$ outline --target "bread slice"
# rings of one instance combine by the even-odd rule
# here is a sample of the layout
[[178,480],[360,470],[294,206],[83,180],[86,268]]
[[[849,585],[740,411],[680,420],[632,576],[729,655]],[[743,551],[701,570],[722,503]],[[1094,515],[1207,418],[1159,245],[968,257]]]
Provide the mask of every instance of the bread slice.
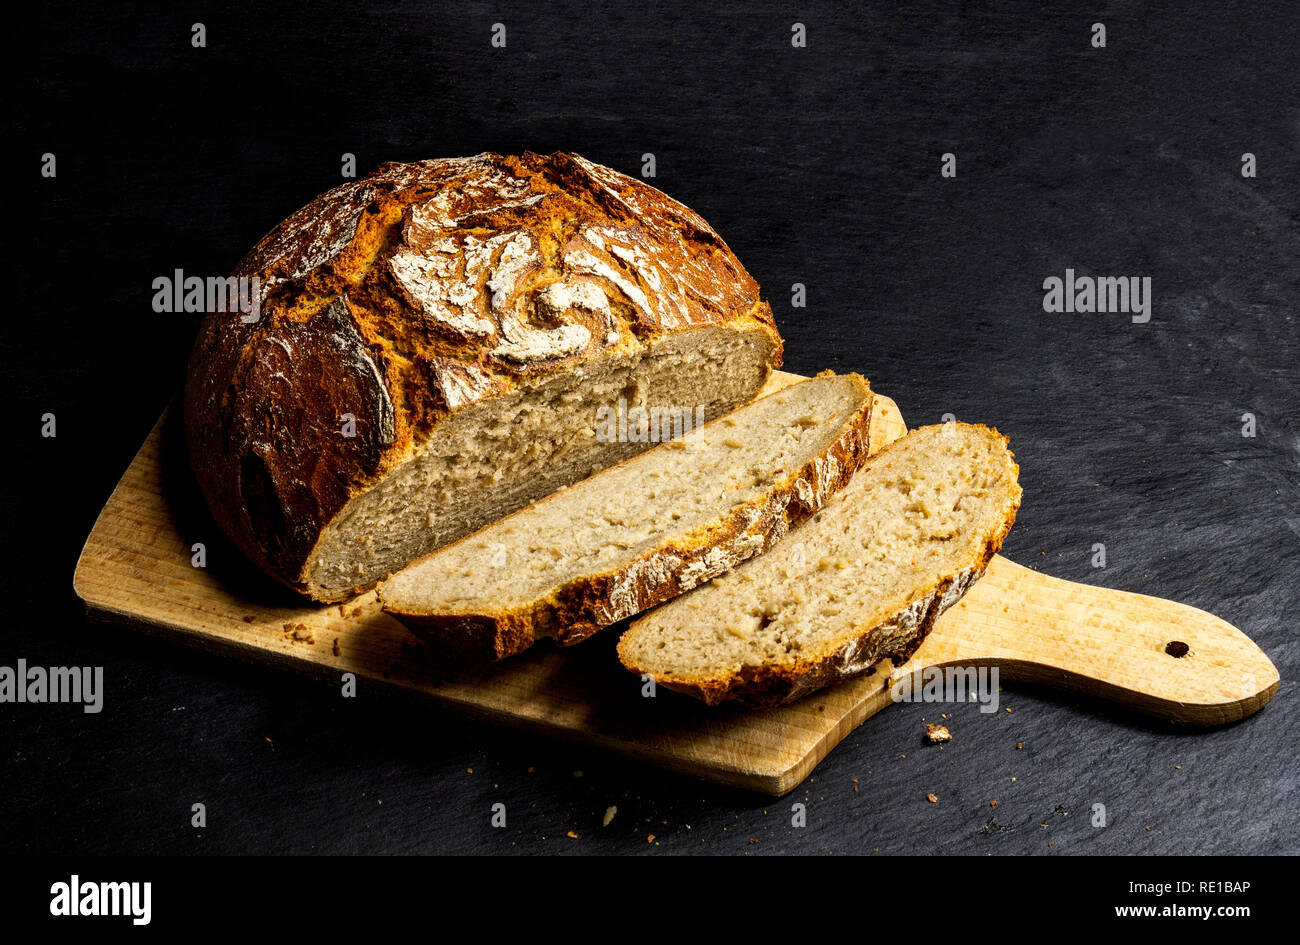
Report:
[[528,648],[540,637],[554,637],[562,646],[578,642],[601,628],[693,588],[772,546],[796,523],[819,509],[830,495],[844,485],[867,457],[872,397],[867,381],[858,375],[822,375],[764,397],[728,415],[559,492],[418,561],[381,584],[378,593],[384,608],[448,657],[497,660]]
[[828,684],[864,673],[884,657],[901,664],[920,644],[941,612],[956,602],[981,575],[1013,523],[1021,495],[1015,464],[1004,437],[984,426],[950,423],[917,429],[874,455],[846,488],[769,553],[636,620],[618,642],[619,659],[632,672],[653,677],[658,684],[714,704],[730,699],[761,706],[790,702]]

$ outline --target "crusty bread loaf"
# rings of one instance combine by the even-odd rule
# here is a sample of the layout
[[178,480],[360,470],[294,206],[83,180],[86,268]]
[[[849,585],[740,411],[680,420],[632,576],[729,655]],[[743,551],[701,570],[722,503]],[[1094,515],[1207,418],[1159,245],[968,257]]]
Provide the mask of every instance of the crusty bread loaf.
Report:
[[486,155],[394,165],[326,193],[274,229],[238,266],[235,276],[260,280],[260,320],[244,325],[238,313],[208,313],[191,357],[184,409],[192,464],[215,519],[245,554],[268,573],[318,601],[340,600],[371,586],[416,558],[650,445],[593,435],[601,407],[700,407],[708,420],[754,398],[781,357],[781,341],[756,284],[717,235],[698,215],[645,184],[570,154]]
[[780,541],[791,525],[816,511],[834,491],[842,487],[867,456],[872,396],[865,378],[825,374],[764,397],[714,422],[573,485],[420,560],[379,585],[383,608],[432,644],[445,657],[490,660],[520,652],[546,636],[565,646],[719,575]]
[[879,451],[827,505],[766,554],[634,621],[617,644],[620,661],[630,670],[711,704],[731,699],[762,706],[793,701],[825,685],[864,673],[884,657],[901,663],[918,647],[940,613],[956,602],[981,575],[1013,523],[1021,496],[1016,466],[1002,436],[984,426],[950,423],[920,428]]

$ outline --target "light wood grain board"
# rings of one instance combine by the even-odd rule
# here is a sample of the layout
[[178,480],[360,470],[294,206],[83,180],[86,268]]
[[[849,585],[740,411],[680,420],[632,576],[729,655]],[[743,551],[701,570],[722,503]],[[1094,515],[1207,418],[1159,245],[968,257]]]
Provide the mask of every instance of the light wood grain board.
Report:
[[[92,616],[133,626],[219,653],[307,672],[340,686],[343,673],[355,673],[359,686],[400,687],[451,709],[557,737],[572,739],[685,774],[778,796],[796,787],[841,739],[891,701],[891,683],[929,666],[998,666],[1001,680],[1025,679],[1077,690],[1164,718],[1201,726],[1235,721],[1259,709],[1274,695],[1279,679],[1271,662],[1244,634],[1210,614],[1169,601],[1059,581],[996,557],[985,577],[937,623],[929,639],[901,670],[882,663],[874,674],[816,694],[791,706],[758,712],[726,706],[712,709],[671,693],[643,699],[639,680],[618,667],[611,644],[619,626],[564,652],[545,646],[494,666],[453,671],[437,666],[405,628],[379,610],[373,591],[343,605],[308,605],[255,572],[214,529],[186,468],[177,420],[170,411],[159,420],[105,505],[79,558],[73,585]],[[878,396],[871,434],[874,448],[906,432],[897,406]],[[207,568],[193,567],[191,546],[198,541],[207,546]],[[1165,651],[1171,641],[1187,643],[1188,654],[1177,659]],[[799,378],[778,373],[773,390]]]

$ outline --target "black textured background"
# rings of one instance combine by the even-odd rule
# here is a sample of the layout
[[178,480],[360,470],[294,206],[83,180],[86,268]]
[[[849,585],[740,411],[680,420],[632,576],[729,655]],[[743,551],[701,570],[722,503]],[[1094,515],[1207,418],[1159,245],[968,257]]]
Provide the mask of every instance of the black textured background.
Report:
[[[10,123],[4,158],[20,208],[7,222],[9,301],[3,323],[5,616],[0,661],[105,666],[106,711],[87,716],[74,706],[0,705],[0,850],[13,852],[1300,853],[1294,713],[1300,564],[1300,323],[1300,82],[1295,4],[1071,4],[922,2],[901,11],[764,3],[705,13],[692,4],[549,4],[532,11],[494,3],[318,4],[309,10],[232,4],[52,6],[10,22]],[[952,413],[1008,432],[1022,468],[1025,502],[1005,555],[1064,578],[1187,601],[1237,624],[1270,654],[1284,679],[1273,705],[1240,725],[1199,734],[1173,733],[1055,693],[1008,687],[995,720],[968,706],[894,708],[863,725],[788,799],[727,791],[380,696],[340,701],[334,687],[245,667],[86,621],[70,586],[75,559],[103,501],[179,383],[197,317],[153,313],[151,279],[172,272],[223,274],[271,225],[339,180],[340,154],[355,152],[361,174],[383,161],[474,153],[567,149],[635,175],[645,151],[657,156],[657,186],[708,218],[766,290],[786,339],[789,370],[859,369],[917,425]],[[1069,267],[1083,274],[1152,276],[1154,315],[1142,326],[1123,315],[1044,314],[1042,280]],[[955,740],[943,749],[921,746],[922,721],[946,710]],[[192,802],[207,804],[208,829],[189,828]],[[58,154],[58,179],[38,176],[44,151]],[[791,283],[807,284],[808,309],[790,309]],[[808,802],[807,828],[789,827],[793,801]],[[958,179],[940,178],[942,152],[957,153]],[[509,827],[489,828],[490,806],[507,803]],[[57,413],[58,439],[40,438],[39,417]],[[790,47],[791,22],[807,24],[808,48]],[[206,23],[208,48],[190,47],[191,23]],[[1106,23],[1108,48],[1089,47],[1094,21]],[[1258,179],[1241,178],[1244,151],[1258,156]],[[1091,827],[1091,804],[1105,803],[1111,825]],[[1095,541],[1106,542],[1108,568],[1089,566]],[[507,48],[488,44],[495,21],[507,24]],[[1258,436],[1241,436],[1244,412],[1257,416]]]

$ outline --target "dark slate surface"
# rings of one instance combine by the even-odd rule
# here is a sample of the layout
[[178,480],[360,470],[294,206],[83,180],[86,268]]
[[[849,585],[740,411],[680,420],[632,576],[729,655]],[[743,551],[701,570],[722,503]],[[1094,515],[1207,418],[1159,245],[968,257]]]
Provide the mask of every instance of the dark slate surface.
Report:
[[[946,5],[926,0],[899,14],[800,7],[809,48],[790,47],[791,14],[780,3],[725,16],[681,4],[503,13],[496,4],[326,4],[309,14],[182,4],[56,9],[13,25],[21,72],[7,160],[21,207],[9,220],[11,304],[3,328],[3,390],[10,421],[4,493],[6,625],[0,663],[104,665],[108,707],[98,716],[67,706],[0,705],[0,850],[34,852],[1243,853],[1299,851],[1294,710],[1300,558],[1299,232],[1300,30],[1292,5],[1212,4],[1200,15],[1155,4],[1102,4],[1089,13],[1046,11],[1039,2]],[[375,695],[344,703],[332,688],[215,659],[85,620],[69,585],[76,556],[102,502],[179,381],[197,319],[152,313],[150,280],[173,270],[221,274],[274,222],[339,180],[339,154],[354,151],[363,171],[382,161],[488,150],[570,149],[635,175],[645,151],[657,155],[657,185],[709,218],[765,288],[786,338],[790,370],[860,369],[918,425],[951,413],[1007,431],[1020,461],[1026,498],[1005,554],[1060,577],[1187,601],[1239,625],[1271,655],[1284,679],[1274,704],[1244,724],[1200,734],[1173,733],[1058,694],[1008,686],[995,720],[966,706],[894,708],[862,726],[787,800],[726,791]],[[1145,326],[1121,314],[1044,314],[1042,281],[1070,267],[1084,275],[1151,275],[1155,306]],[[955,741],[943,749],[921,746],[922,722],[947,710]],[[57,152],[59,178],[39,179],[39,154]],[[193,801],[210,811],[201,838],[188,822]],[[808,285],[808,309],[790,309],[791,283]],[[507,23],[507,49],[489,47],[491,23]],[[957,153],[958,178],[939,177],[943,151]],[[789,827],[793,801],[808,802],[807,827]],[[57,413],[58,439],[38,435],[44,411]],[[489,828],[490,805],[507,804],[508,827]],[[192,22],[207,24],[208,48],[190,47]],[[1089,47],[1093,21],[1106,23],[1107,48]],[[1244,151],[1258,156],[1258,178],[1240,176]],[[1110,826],[1089,825],[1092,804],[1106,804]],[[1108,567],[1090,567],[1096,541],[1107,544]],[[1245,412],[1257,417],[1257,436],[1241,436]]]

